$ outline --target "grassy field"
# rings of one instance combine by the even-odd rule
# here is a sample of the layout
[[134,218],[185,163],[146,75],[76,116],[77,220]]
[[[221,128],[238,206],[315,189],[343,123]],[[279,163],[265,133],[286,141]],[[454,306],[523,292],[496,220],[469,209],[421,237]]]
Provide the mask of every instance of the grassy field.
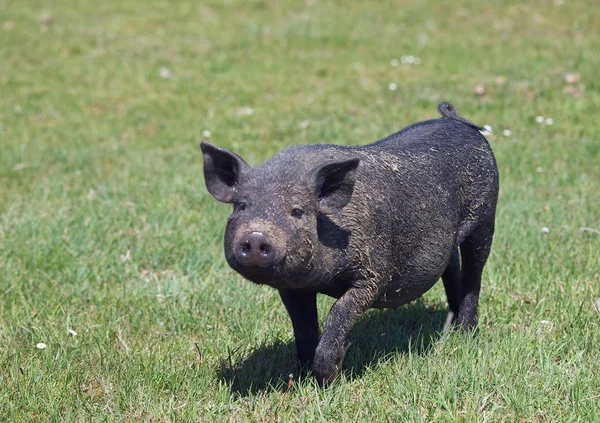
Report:
[[[600,421],[600,314],[593,303],[600,297],[600,30],[600,10],[594,1],[407,2],[235,1],[34,1],[0,0],[0,421],[21,421],[448,422],[583,422]],[[226,266],[221,237],[231,207],[216,203],[204,188],[199,142],[204,138],[237,151],[255,165],[289,144],[320,142],[355,145],[374,141],[418,120],[435,117],[438,101],[451,100],[464,116],[495,131],[489,138],[499,163],[501,186],[494,248],[484,274],[478,335],[440,334],[447,307],[441,282],[420,300],[396,311],[371,311],[354,330],[343,377],[326,390],[288,377],[296,371],[291,324],[275,290],[247,283]],[[333,301],[324,296],[318,302],[322,320]]]

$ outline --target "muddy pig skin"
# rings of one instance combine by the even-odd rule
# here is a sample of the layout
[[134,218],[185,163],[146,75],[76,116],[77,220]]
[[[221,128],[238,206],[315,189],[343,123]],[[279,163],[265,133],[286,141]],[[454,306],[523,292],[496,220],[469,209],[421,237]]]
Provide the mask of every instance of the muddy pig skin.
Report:
[[[241,157],[223,148],[203,142],[204,172],[207,189],[218,201],[234,204],[225,232],[225,255],[230,266],[248,280],[277,289],[292,321],[299,362],[321,383],[332,382],[340,371],[350,331],[360,317],[370,308],[396,308],[421,296],[442,277],[450,309],[444,330],[453,325],[469,330],[475,328],[482,272],[491,249],[498,192],[498,170],[493,153],[480,127],[459,116],[449,103],[444,102],[437,106],[442,118],[417,123],[373,144],[349,147],[325,144],[293,146],[285,149],[258,167],[250,168]],[[319,332],[316,303],[317,292],[337,298],[324,324],[321,336]]]

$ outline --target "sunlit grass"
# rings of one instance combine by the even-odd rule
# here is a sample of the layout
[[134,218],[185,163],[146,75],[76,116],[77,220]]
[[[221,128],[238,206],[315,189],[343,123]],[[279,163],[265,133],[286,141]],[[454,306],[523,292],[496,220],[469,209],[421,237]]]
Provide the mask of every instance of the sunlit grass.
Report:
[[[132,420],[179,421],[583,421],[600,421],[600,314],[593,304],[600,295],[600,111],[598,7],[592,2],[343,2],[166,2],[62,2],[0,1],[0,421]],[[492,126],[491,143],[498,160],[502,183],[494,246],[484,276],[478,333],[473,337],[459,333],[439,334],[447,308],[441,284],[415,303],[394,311],[371,311],[355,328],[342,379],[326,390],[288,376],[296,371],[291,324],[276,292],[244,281],[227,267],[222,251],[222,234],[230,207],[215,203],[204,188],[198,143],[203,139],[231,148],[256,165],[289,144],[320,142],[355,145],[374,141],[418,120],[434,117],[440,100],[451,100],[468,119]],[[320,314],[323,319],[333,300],[320,297]]]

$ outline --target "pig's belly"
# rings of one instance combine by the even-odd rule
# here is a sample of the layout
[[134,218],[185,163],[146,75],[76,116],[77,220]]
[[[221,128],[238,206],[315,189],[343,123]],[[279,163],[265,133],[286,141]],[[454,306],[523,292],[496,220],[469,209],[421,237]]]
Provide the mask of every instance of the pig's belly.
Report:
[[[411,302],[420,297],[435,285],[448,265],[449,259],[452,253],[452,249],[448,248],[446,252],[440,253],[437,260],[429,260],[428,264],[425,260],[420,258],[413,260],[413,264],[406,265],[401,272],[392,276],[380,297],[376,300],[372,306],[374,308],[396,308]],[[345,283],[338,283],[317,291],[335,298],[340,298],[352,284],[350,280]],[[427,265],[422,265],[425,261]],[[383,280],[379,283],[385,283]]]
[[440,238],[432,237],[425,240],[422,248],[418,251],[398,269],[398,273],[392,276],[378,300],[372,305],[376,308],[396,308],[415,300],[420,297],[434,286],[446,269],[455,248],[455,239],[451,237]]
[[[436,273],[428,275],[398,276],[397,279],[393,279],[390,284],[377,301],[373,304],[372,308],[396,308],[411,302],[420,297],[426,292],[433,287],[440,277],[440,274]],[[339,285],[335,287],[328,287],[325,289],[320,289],[318,292],[337,299],[341,297],[349,287]],[[416,276],[420,276],[419,280]]]
[[420,297],[433,287],[440,278],[443,269],[429,273],[406,275],[399,275],[393,279],[387,288],[380,297],[373,305],[373,308],[396,308],[411,302]]

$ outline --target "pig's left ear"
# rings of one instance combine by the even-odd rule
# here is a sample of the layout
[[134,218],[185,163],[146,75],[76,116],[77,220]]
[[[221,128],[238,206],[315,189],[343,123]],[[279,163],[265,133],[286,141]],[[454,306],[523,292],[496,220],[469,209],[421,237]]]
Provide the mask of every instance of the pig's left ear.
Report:
[[341,161],[333,161],[322,165],[315,170],[316,194],[319,205],[325,212],[334,212],[339,210],[346,206],[350,200],[354,189],[355,181],[355,171],[360,161],[358,157]]
[[201,142],[201,148],[203,153],[205,182],[208,190],[216,200],[226,203],[231,203],[237,192],[237,187],[241,181],[243,174],[249,167],[241,157],[221,147],[205,142]]

